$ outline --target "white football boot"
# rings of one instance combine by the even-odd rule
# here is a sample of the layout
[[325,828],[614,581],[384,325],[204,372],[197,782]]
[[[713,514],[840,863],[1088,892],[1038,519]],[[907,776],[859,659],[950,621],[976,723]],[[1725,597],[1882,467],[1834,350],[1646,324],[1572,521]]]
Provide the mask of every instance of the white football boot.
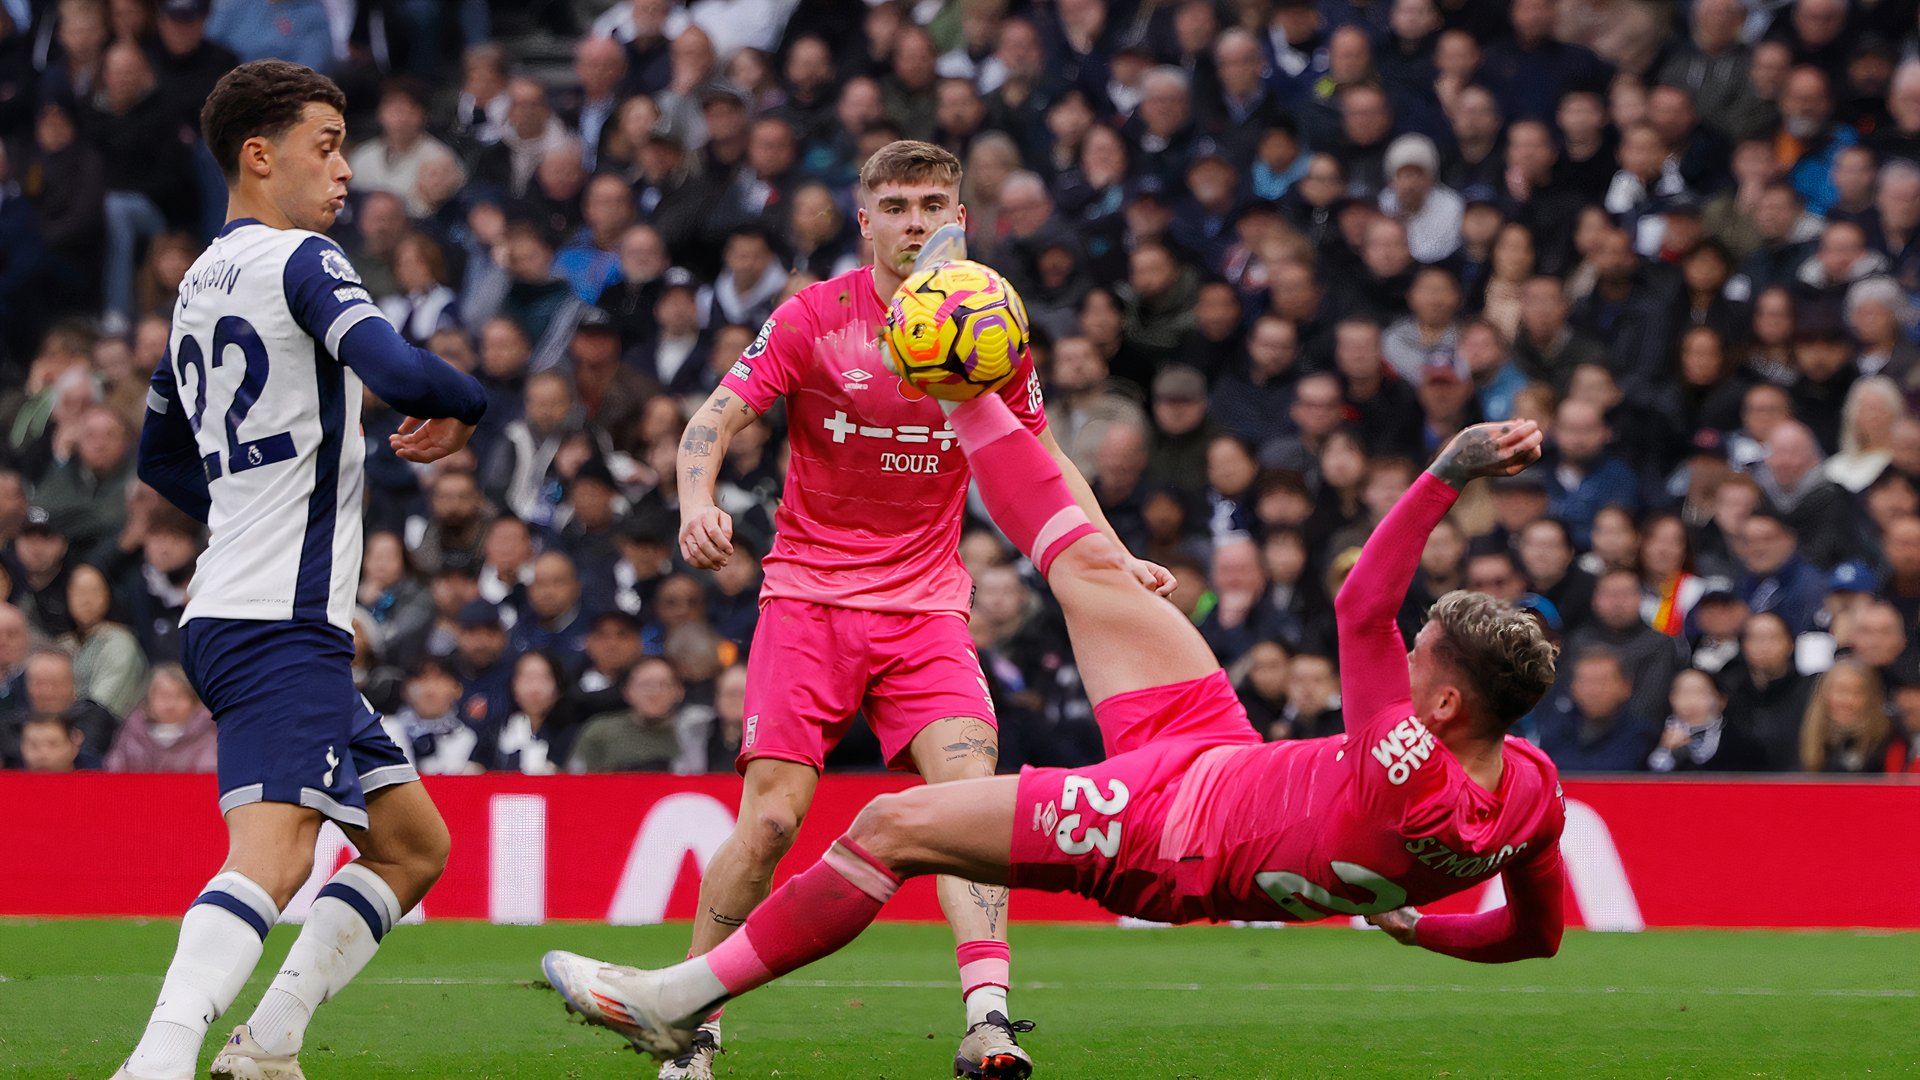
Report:
[[649,1054],[662,1061],[672,1061],[689,1048],[695,1039],[695,1029],[678,1027],[658,1009],[659,973],[626,966],[610,964],[558,949],[543,956],[542,968],[550,985],[563,999],[569,1012],[581,1015],[587,1022],[607,1028],[624,1037],[639,1052]]
[[978,1080],[1026,1080],[1033,1071],[1033,1060],[1017,1043],[1016,1034],[1034,1030],[1032,1021],[1010,1021],[1000,1012],[996,1010],[988,1013],[987,1019],[969,1027],[956,1055],[954,1065],[954,1076]]
[[662,1065],[657,1080],[715,1080],[714,1061],[720,1050],[720,1028],[717,1023],[707,1022],[695,1032],[691,1043],[679,1056]]
[[271,1055],[256,1041],[248,1024],[242,1024],[234,1029],[227,1042],[214,1058],[209,1071],[212,1080],[306,1080],[295,1055]]

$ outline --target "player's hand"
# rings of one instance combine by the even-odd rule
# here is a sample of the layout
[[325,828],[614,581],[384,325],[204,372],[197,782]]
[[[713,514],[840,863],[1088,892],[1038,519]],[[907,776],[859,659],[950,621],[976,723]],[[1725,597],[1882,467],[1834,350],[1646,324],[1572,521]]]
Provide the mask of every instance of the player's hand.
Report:
[[1366,916],[1368,923],[1384,931],[1396,941],[1404,945],[1412,946],[1417,944],[1415,937],[1415,927],[1421,916],[1419,912],[1411,907],[1402,907],[1388,911]]
[[1515,475],[1540,459],[1544,433],[1533,420],[1478,423],[1460,431],[1437,456],[1428,470],[1457,489],[1474,478]]
[[710,505],[704,508],[684,515],[679,535],[679,542],[682,555],[689,564],[697,569],[718,570],[727,563],[733,551],[733,524],[730,515],[716,507]]
[[1127,569],[1138,582],[1155,594],[1162,597],[1170,596],[1177,586],[1177,581],[1169,570],[1149,560],[1128,556],[1126,563]]
[[395,435],[390,436],[390,445],[401,459],[423,465],[440,460],[464,449],[476,428],[453,418],[420,419],[406,418]]

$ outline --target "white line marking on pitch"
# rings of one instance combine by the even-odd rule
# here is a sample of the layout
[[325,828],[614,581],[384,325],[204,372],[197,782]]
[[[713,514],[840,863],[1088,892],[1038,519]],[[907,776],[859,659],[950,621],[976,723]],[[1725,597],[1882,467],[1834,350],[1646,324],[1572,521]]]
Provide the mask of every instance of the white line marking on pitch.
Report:
[[[1024,991],[1086,991],[1202,993],[1259,993],[1274,992],[1395,994],[1460,993],[1549,994],[1744,997],[1920,998],[1920,990],[1893,988],[1667,987],[1517,985],[1513,986],[1476,986],[1461,984],[1254,983],[1151,982],[1129,983],[1016,982],[1015,988]],[[873,989],[950,990],[957,984],[951,980],[837,980],[788,978],[779,979],[771,986],[799,989]],[[379,985],[517,985],[525,979],[392,978],[388,979],[359,979],[357,983]]]
[[[1746,997],[1882,999],[1920,999],[1920,989],[1884,988],[1571,986],[1521,985],[1305,983],[1207,983],[1193,982],[1079,983],[1036,981],[1015,983],[1019,991],[1084,991],[1195,993],[1351,993],[1391,995],[1420,994],[1494,994],[1603,996]],[[952,980],[863,980],[797,979],[788,977],[769,984],[775,988],[845,990],[950,990],[957,984]],[[358,985],[407,986],[522,986],[534,981],[530,978],[401,977],[356,979]],[[116,975],[48,974],[32,976],[31,982],[62,980],[137,980],[158,983],[159,975],[125,973]],[[0,973],[0,984],[17,981]]]

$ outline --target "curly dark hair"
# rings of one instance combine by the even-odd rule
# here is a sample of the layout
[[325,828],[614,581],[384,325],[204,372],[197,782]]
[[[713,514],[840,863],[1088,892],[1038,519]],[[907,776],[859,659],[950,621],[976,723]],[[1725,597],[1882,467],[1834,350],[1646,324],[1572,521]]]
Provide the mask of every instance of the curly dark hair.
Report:
[[221,77],[204,105],[200,117],[202,136],[230,184],[239,177],[238,155],[246,140],[258,136],[276,140],[298,122],[307,103],[323,103],[345,113],[346,97],[334,81],[306,66],[269,58],[242,64]]

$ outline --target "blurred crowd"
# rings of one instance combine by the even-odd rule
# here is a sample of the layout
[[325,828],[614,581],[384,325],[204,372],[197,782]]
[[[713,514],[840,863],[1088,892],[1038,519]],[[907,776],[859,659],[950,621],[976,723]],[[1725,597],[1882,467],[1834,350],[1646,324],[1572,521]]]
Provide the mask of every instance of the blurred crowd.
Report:
[[[963,158],[970,245],[1026,298],[1051,424],[1129,546],[1178,575],[1175,598],[1228,668],[1258,728],[1275,740],[1333,734],[1342,726],[1330,599],[1373,525],[1452,432],[1479,419],[1533,418],[1550,432],[1541,465],[1468,495],[1428,545],[1403,625],[1447,589],[1476,588],[1530,608],[1564,646],[1557,688],[1519,727],[1570,772],[1920,770],[1920,0],[692,0],[0,0],[0,639],[0,762],[33,768],[210,769],[213,723],[177,668],[177,622],[203,532],[131,477],[136,428],[182,275],[224,216],[219,176],[195,131],[199,103],[236,59],[285,56],[330,72],[349,91],[353,203],[334,234],[402,333],[482,379],[492,406],[468,453],[419,469],[386,448],[399,416],[370,400],[366,558],[356,636],[362,689],[424,771],[729,770],[741,736],[744,655],[786,466],[779,410],[734,439],[719,490],[740,542],[723,572],[691,573],[677,560],[674,449],[685,420],[785,296],[862,261],[852,180],[868,153],[898,137],[932,140]],[[979,518],[961,546],[977,587],[972,628],[1002,718],[1002,766],[1085,763],[1101,751],[1057,609],[1030,568]],[[877,767],[877,747],[856,728],[834,763]]]

